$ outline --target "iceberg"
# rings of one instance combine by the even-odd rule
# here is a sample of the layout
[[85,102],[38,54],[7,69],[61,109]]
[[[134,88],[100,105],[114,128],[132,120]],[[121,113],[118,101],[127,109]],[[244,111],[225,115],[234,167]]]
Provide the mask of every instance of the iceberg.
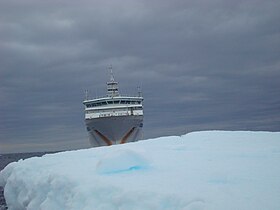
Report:
[[280,210],[280,132],[219,131],[192,132],[182,136],[173,136],[163,137],[125,144],[56,153],[27,159],[11,163],[0,172],[0,186],[4,186],[4,193],[9,210],[146,210],[234,210],[238,209],[255,210],[259,209],[274,210]]

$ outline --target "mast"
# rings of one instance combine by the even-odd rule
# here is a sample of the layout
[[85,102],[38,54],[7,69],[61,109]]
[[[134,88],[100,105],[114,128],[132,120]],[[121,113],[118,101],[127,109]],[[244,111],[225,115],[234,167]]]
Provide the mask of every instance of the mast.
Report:
[[85,100],[88,100],[88,90],[86,88],[85,93]]
[[107,96],[109,97],[113,97],[111,98],[118,96],[119,96],[118,87],[118,82],[115,81],[113,73],[112,65],[111,64],[108,68],[109,71],[110,69],[110,80],[111,81],[107,82]]
[[138,93],[138,97],[142,97],[142,93],[141,88],[139,85],[137,88]]

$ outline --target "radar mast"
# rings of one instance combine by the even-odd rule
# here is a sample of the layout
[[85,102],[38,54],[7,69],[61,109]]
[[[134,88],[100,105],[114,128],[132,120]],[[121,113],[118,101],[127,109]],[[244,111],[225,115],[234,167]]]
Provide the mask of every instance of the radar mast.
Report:
[[113,71],[112,65],[111,64],[108,68],[108,69],[110,72],[110,80],[111,81],[107,82],[107,96],[109,97],[113,97],[111,98],[118,96],[119,96],[118,87],[118,82],[115,81]]

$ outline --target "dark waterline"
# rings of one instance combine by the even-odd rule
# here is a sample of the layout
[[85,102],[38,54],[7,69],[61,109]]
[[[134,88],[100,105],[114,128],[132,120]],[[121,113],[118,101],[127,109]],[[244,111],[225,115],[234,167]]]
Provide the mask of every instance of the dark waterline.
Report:
[[[46,154],[57,153],[58,151],[56,152],[40,152],[26,153],[22,153],[4,154],[0,154],[0,171],[4,169],[9,163],[14,162],[15,162],[21,159],[25,159],[33,157],[40,157]],[[2,186],[0,186],[0,210],[3,210],[8,209],[6,203],[4,196],[4,190]]]

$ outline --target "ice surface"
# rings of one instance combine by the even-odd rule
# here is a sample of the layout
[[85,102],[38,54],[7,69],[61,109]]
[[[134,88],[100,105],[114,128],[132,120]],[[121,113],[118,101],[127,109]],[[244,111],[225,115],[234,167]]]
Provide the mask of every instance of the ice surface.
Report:
[[238,209],[251,210],[280,210],[280,132],[241,132],[207,131],[190,133],[183,136],[164,137],[127,144],[58,153],[19,161],[8,165],[0,174],[0,185],[5,186],[5,197],[10,210],[141,210],[154,210],[158,209],[171,210],[234,210]]
[[149,164],[148,163],[145,159],[145,158],[135,152],[125,149],[127,150],[124,150],[114,151],[114,153],[110,153],[105,155],[102,159],[101,158],[97,164],[96,172],[103,174],[107,174],[122,173],[131,171],[136,170],[142,170],[147,168]]

